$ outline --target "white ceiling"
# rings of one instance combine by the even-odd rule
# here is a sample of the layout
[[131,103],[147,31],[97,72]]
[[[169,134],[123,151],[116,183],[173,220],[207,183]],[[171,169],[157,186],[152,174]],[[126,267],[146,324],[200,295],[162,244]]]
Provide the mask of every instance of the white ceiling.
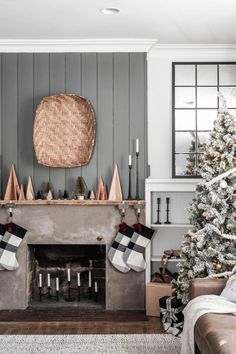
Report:
[[[109,39],[113,38],[118,39],[142,39],[146,38],[158,40],[162,44],[166,43],[217,44],[229,44],[236,43],[236,0],[148,0],[144,1],[138,0],[25,0],[0,0],[0,39],[75,39],[94,39],[98,38]],[[99,9],[105,7],[118,7],[122,11],[117,15],[107,16],[100,14]]]

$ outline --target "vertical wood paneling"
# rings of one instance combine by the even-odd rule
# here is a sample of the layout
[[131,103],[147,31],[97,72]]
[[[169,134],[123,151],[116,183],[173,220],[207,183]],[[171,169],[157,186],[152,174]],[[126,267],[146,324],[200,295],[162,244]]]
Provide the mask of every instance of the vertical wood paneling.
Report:
[[[59,53],[53,54],[55,53],[51,54],[50,55],[50,95],[60,94],[65,92],[65,54]],[[59,188],[62,192],[65,188],[65,169],[63,168],[50,168],[50,180],[53,186],[54,190],[55,197],[57,197]]]
[[[34,54],[34,86],[33,90],[34,94],[34,116],[37,106],[40,102],[42,98],[49,95],[49,54],[45,53],[39,54]],[[45,185],[49,180],[49,168],[38,163],[35,154],[34,155],[34,186],[36,194],[38,190],[43,190]]]
[[12,54],[2,54],[2,143],[3,165],[3,169],[2,178],[3,182],[4,190],[6,185],[11,165],[14,164],[18,169],[17,152],[17,106],[18,102],[17,95],[17,54],[10,53]]
[[104,180],[107,185],[110,185],[111,181],[113,166],[113,152],[114,154],[113,145],[113,54],[109,54],[98,54],[98,105],[97,112],[98,120],[97,129],[98,165],[98,177],[103,176]]
[[[1,72],[0,83],[0,132],[2,139],[0,150],[2,154],[2,177],[1,181],[4,192],[12,162],[16,165],[21,182],[26,183],[28,175],[33,176],[35,191],[42,190],[45,183],[51,180],[57,197],[58,190],[67,189],[70,194],[75,188],[76,179],[79,175],[83,176],[89,189],[96,190],[98,177],[102,174],[109,188],[115,162],[119,167],[124,195],[126,199],[128,191],[128,156],[131,152],[135,158],[135,137],[140,138],[140,195],[144,197],[144,182],[146,166],[146,107],[145,103],[146,89],[146,55],[142,53],[98,53],[66,53],[42,53],[28,54],[1,54],[0,59]],[[43,97],[64,92],[73,93],[82,95],[90,100],[95,111],[97,128],[96,141],[92,158],[88,165],[78,168],[69,169],[51,168],[38,164],[33,149],[32,128],[36,107]],[[135,186],[133,182],[133,198],[135,195]],[[135,181],[135,165],[133,171],[133,178]]]
[[32,135],[33,127],[33,54],[18,54],[18,173],[20,181],[26,186],[28,177],[29,176],[33,177],[33,158],[34,154],[33,147]]
[[[69,53],[71,54],[66,54],[66,92],[80,95],[81,93],[81,83],[82,79],[81,68],[81,54],[75,53]],[[75,190],[75,186],[78,176],[81,176],[82,172],[81,166],[77,168],[74,168],[66,169],[65,174],[66,172],[66,189],[70,195],[72,191]]]
[[[95,111],[96,118],[97,122],[97,126],[99,124],[99,120],[97,114],[96,115],[97,109],[97,54],[91,53],[83,53],[82,56],[82,95],[88,99],[89,99],[92,104]],[[89,189],[96,190],[97,186],[98,173],[97,168],[97,136],[92,157],[88,165],[82,167],[82,175]]]
[[[146,170],[146,157],[145,159],[146,150],[145,146],[146,142],[145,136],[146,132],[146,117],[145,96],[146,92],[145,83],[145,62],[146,58],[145,54],[141,53],[131,54],[130,55],[130,136],[131,148],[135,153],[135,139],[139,138],[140,153],[139,156],[139,186],[140,196],[144,199],[144,182]],[[133,182],[135,182],[135,175],[133,172]]]
[[119,168],[123,192],[125,199],[127,197],[128,189],[128,168],[129,142],[129,128],[130,124],[129,119],[129,54],[125,53],[119,54],[114,54],[114,164],[118,164]]

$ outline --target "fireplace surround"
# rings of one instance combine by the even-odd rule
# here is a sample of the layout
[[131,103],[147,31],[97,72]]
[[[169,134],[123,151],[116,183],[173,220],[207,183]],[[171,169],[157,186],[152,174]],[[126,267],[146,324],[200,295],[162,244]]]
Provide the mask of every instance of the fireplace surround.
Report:
[[[71,247],[95,245],[103,245],[105,250],[105,272],[104,295],[104,308],[112,310],[144,310],[144,291],[145,287],[144,272],[138,274],[132,270],[125,274],[120,272],[113,268],[107,257],[107,253],[118,230],[118,226],[121,220],[119,211],[117,206],[105,205],[21,205],[14,209],[13,221],[28,230],[17,252],[17,257],[19,264],[19,268],[15,271],[1,271],[0,276],[1,286],[0,309],[26,309],[32,302],[32,287],[31,283],[32,271],[32,248],[42,245],[55,246],[71,246]],[[131,225],[137,222],[135,209],[130,206],[126,212],[126,220],[127,224]],[[0,212],[2,224],[8,222],[8,213],[3,207]],[[144,222],[144,211],[142,209],[140,222]]]

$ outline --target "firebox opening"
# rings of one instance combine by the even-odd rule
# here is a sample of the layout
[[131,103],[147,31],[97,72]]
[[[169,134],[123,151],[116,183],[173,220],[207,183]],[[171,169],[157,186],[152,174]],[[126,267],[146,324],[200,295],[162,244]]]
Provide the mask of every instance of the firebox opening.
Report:
[[105,245],[29,245],[29,267],[30,271],[29,282],[29,306],[51,307],[66,306],[101,308],[105,306],[105,279],[106,275],[105,266],[105,258],[106,250]]

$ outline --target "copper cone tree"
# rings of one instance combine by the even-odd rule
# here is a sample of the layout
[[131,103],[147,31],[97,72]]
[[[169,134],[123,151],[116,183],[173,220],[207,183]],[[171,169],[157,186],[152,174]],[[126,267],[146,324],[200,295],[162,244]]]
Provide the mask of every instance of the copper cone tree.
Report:
[[4,197],[4,200],[18,200],[20,193],[20,189],[16,174],[15,168],[14,165],[12,165],[6,189]]

